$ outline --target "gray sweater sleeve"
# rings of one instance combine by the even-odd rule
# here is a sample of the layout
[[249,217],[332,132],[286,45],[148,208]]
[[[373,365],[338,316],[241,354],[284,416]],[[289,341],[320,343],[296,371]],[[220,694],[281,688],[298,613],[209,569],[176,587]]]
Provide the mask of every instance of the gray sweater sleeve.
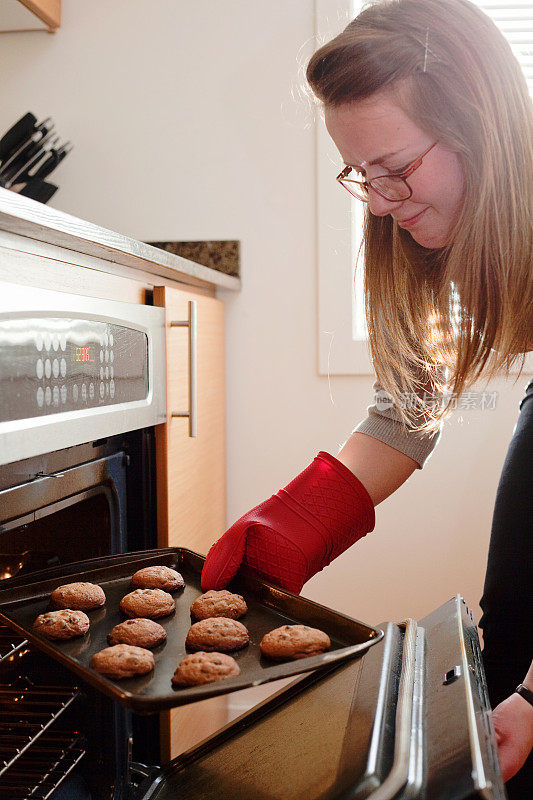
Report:
[[418,468],[422,468],[436,446],[441,434],[441,429],[434,434],[430,435],[415,431],[404,431],[399,413],[392,403],[389,393],[385,392],[377,380],[373,385],[374,393],[374,404],[367,408],[367,417],[358,424],[353,432],[360,432],[371,436],[387,444],[408,456],[418,463]]

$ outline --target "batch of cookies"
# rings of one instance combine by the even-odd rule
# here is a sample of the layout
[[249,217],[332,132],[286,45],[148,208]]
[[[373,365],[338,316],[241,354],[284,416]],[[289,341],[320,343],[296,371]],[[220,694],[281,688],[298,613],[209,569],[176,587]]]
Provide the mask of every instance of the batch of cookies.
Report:
[[[167,639],[165,628],[154,620],[173,614],[177,605],[171,593],[184,589],[185,583],[180,573],[166,566],[150,566],[135,572],[131,579],[131,591],[120,600],[120,610],[127,619],[112,628],[107,637],[110,646],[94,654],[90,663],[91,669],[110,678],[119,679],[145,675],[155,668],[153,649]],[[226,590],[218,591],[211,590],[198,597],[190,607],[191,617],[197,621],[192,624],[186,636],[185,647],[191,652],[180,661],[171,680],[175,687],[187,687],[214,682],[240,675],[240,669],[235,659],[227,654],[245,648],[250,642],[248,630],[238,619],[248,611],[244,597]],[[34,631],[51,640],[66,640],[84,635],[89,631],[90,621],[85,612],[102,607],[106,601],[104,590],[96,584],[77,582],[58,587],[51,593],[50,606],[53,610],[38,616],[33,625]],[[261,654],[274,661],[292,660],[320,654],[330,647],[330,639],[323,631],[303,625],[284,625],[265,634],[260,643]]]

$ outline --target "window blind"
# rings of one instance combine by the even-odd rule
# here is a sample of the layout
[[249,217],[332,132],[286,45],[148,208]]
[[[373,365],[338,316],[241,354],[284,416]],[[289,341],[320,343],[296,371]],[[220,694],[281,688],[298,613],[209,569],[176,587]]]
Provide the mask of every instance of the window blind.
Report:
[[528,84],[530,94],[533,98],[533,5],[532,0],[516,0],[512,2],[505,2],[501,0],[472,0],[475,4],[491,18],[500,29],[511,45],[512,49],[522,68]]

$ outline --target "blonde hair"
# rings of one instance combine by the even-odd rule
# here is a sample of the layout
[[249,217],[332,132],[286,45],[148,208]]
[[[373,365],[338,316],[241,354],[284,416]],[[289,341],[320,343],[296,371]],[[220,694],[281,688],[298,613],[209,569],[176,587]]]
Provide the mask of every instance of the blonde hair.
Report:
[[[512,363],[520,359],[522,369],[528,344],[533,343],[533,110],[524,75],[508,44],[493,22],[468,0],[378,0],[364,9],[342,32],[313,55],[307,67],[307,80],[320,103],[331,108],[361,100],[383,90],[393,89],[397,103],[421,129],[459,155],[464,177],[464,199],[447,247],[431,251],[419,246],[390,216],[378,217],[366,212],[364,242],[366,312],[370,346],[376,373],[384,388],[391,393],[406,426],[432,432],[452,406],[451,399],[436,408],[431,398],[444,390],[443,373],[448,372],[447,393],[458,398],[482,374],[487,380],[497,372],[508,374]],[[406,406],[401,396],[417,397],[415,408]]]

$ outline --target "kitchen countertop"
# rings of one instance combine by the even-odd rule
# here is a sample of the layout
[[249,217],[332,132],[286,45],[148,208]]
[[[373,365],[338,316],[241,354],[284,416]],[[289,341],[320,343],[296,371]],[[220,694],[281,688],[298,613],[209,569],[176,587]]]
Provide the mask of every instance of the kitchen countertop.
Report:
[[204,240],[200,241],[169,241],[163,242],[151,241],[147,243],[170,253],[181,256],[194,262],[227,274],[240,277],[240,242],[235,240]]
[[168,252],[57,210],[8,190],[0,188],[0,230],[96,257],[179,281],[182,276],[188,276],[223,288],[237,290],[241,288],[240,277],[228,275],[185,258]]

